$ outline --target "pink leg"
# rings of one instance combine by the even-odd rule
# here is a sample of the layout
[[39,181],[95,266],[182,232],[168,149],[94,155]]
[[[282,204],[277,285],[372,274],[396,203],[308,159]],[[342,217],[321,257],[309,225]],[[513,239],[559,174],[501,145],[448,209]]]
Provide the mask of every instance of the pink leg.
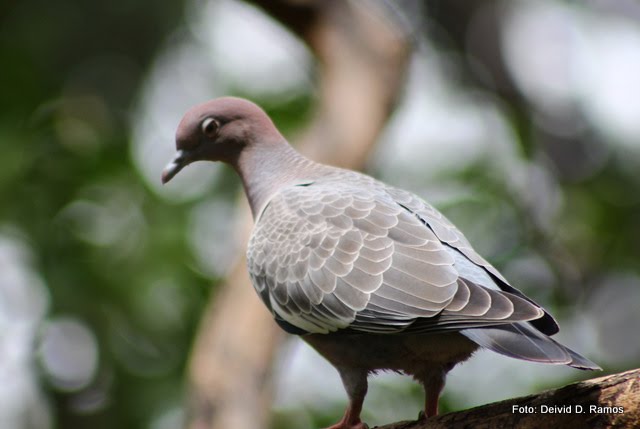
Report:
[[425,376],[419,379],[423,386],[425,393],[425,402],[424,415],[422,412],[420,418],[426,418],[438,415],[438,407],[439,397],[444,387],[446,373],[443,371],[439,372],[432,372]]
[[438,407],[439,397],[444,385],[443,381],[440,385],[432,384],[427,388],[425,386],[425,411],[426,417],[430,417],[438,415]]
[[342,419],[337,423],[326,429],[368,429],[367,425],[361,421],[360,416],[363,404],[367,391],[367,374],[366,370],[350,368],[340,368],[339,371],[346,391],[349,398],[349,404]]

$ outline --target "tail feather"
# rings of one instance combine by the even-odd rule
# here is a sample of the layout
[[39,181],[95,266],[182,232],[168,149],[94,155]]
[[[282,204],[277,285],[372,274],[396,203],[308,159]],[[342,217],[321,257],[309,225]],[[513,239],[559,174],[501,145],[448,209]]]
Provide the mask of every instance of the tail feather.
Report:
[[543,334],[525,322],[474,329],[466,329],[459,332],[479,345],[493,351],[506,356],[518,359],[550,364],[563,364],[580,369],[597,370],[601,369],[599,366],[572,350]]
[[568,365],[578,369],[585,370],[602,370],[602,368],[593,362],[583,356],[572,350],[567,348],[572,358],[572,362]]

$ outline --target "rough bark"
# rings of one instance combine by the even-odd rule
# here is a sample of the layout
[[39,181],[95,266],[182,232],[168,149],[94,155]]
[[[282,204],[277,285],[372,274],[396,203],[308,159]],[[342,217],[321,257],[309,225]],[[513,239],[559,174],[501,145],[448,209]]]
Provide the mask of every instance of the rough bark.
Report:
[[[255,2],[302,37],[319,59],[319,103],[314,119],[306,132],[295,142],[303,153],[318,161],[353,168],[361,167],[391,111],[402,81],[409,53],[408,43],[390,21],[370,7],[365,8],[343,1],[289,2],[268,0]],[[252,289],[247,273],[244,252],[252,224],[248,208],[243,198],[243,227],[237,238],[243,243],[242,250],[222,287],[212,298],[202,322],[193,350],[189,371],[189,397],[187,427],[194,429],[253,429],[267,427],[272,386],[270,376],[274,355],[284,336]],[[293,24],[303,21],[307,24],[303,29]]]
[[399,422],[379,427],[378,429],[451,429],[476,428],[489,429],[516,428],[520,429],[551,428],[575,429],[634,428],[640,427],[640,368],[620,373],[576,383],[557,389],[545,391],[539,394],[506,400],[467,410],[438,416],[425,421]]

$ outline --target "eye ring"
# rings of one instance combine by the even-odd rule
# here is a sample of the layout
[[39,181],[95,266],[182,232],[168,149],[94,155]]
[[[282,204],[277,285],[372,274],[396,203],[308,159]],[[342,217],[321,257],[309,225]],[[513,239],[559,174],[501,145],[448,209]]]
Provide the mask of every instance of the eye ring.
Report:
[[215,137],[219,128],[219,124],[214,118],[208,117],[202,121],[201,126],[202,133],[206,136],[210,138]]

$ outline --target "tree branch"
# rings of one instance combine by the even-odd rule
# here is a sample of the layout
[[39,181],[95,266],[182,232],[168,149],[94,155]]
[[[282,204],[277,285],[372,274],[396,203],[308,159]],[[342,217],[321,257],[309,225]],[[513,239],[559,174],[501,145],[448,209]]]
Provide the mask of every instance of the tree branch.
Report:
[[400,422],[378,427],[378,429],[442,429],[481,428],[486,429],[519,428],[523,429],[540,428],[640,428],[640,369],[628,371],[576,383],[557,389],[546,391],[538,394],[502,401],[463,411],[451,413],[431,418],[426,421]]

